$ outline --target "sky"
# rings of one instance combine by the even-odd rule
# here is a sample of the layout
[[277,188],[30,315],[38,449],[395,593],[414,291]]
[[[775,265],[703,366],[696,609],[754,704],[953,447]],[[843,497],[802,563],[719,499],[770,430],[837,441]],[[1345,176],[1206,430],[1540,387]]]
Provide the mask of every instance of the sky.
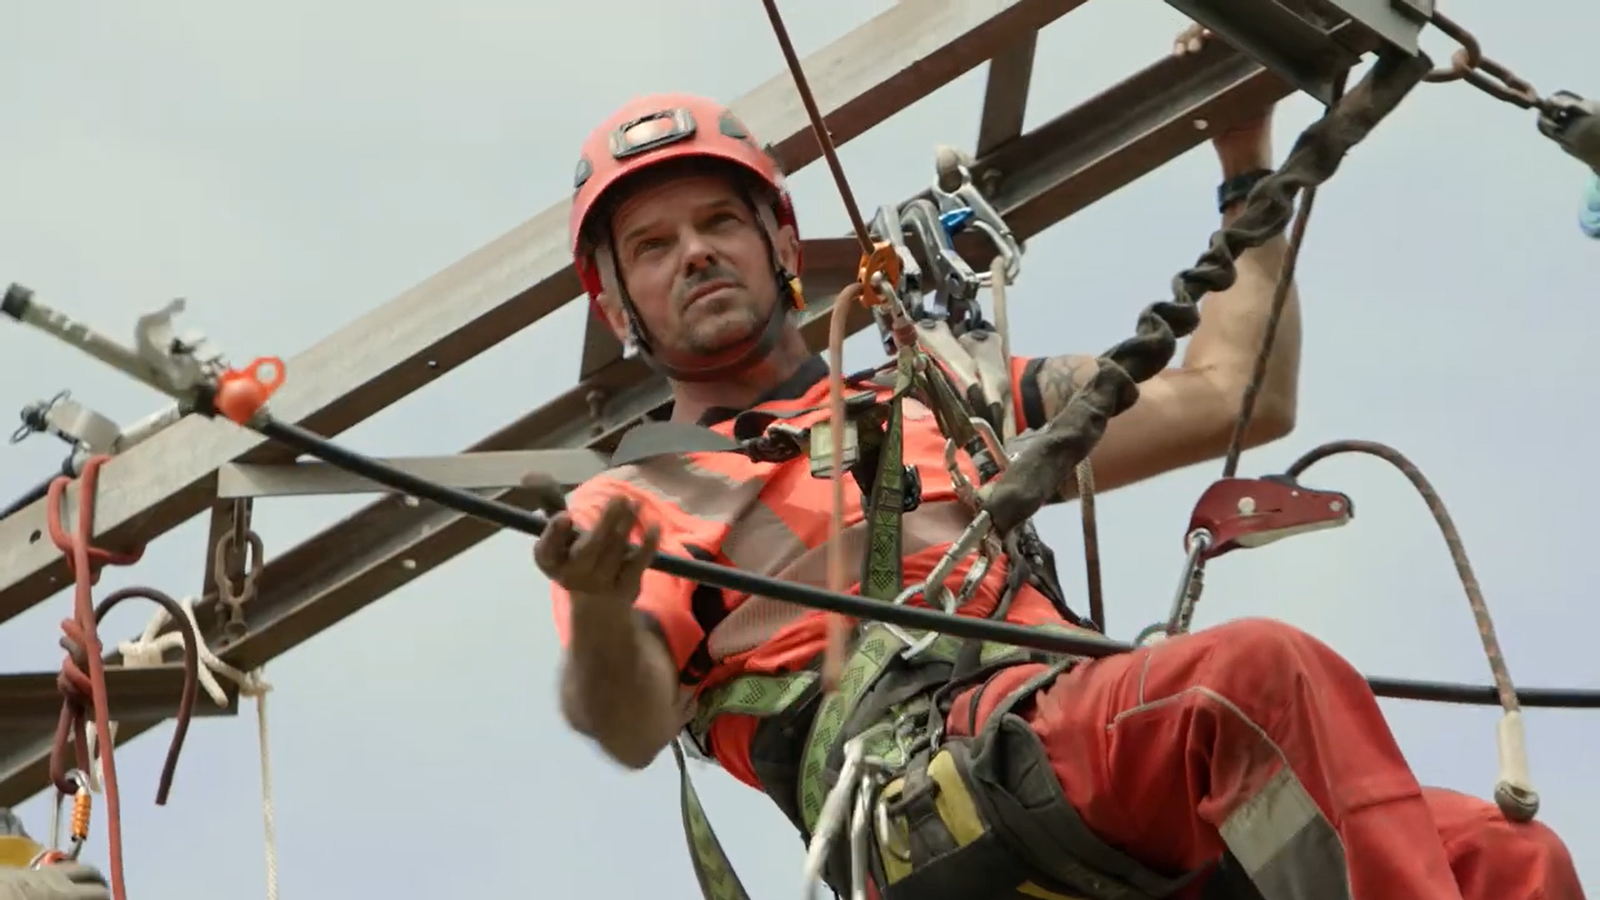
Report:
[[[175,295],[189,298],[188,326],[202,329],[237,359],[295,353],[566,197],[579,141],[615,107],[635,94],[678,89],[732,100],[782,69],[776,43],[756,1],[541,3],[213,3],[182,0],[21,4],[8,15],[0,73],[0,279],[25,282],[45,301],[118,336]],[[1597,396],[1585,323],[1600,287],[1600,246],[1575,226],[1585,171],[1536,132],[1531,116],[1452,83],[1423,86],[1353,154],[1319,197],[1300,265],[1306,338],[1298,428],[1289,438],[1245,456],[1244,473],[1269,473],[1325,439],[1356,437],[1390,442],[1421,465],[1457,518],[1519,684],[1595,688],[1592,497],[1585,482]],[[267,672],[282,897],[500,895],[698,897],[681,838],[671,758],[629,774],[565,728],[555,707],[558,652],[545,585],[520,534],[494,538],[281,658]],[[1489,674],[1462,591],[1426,509],[1400,476],[1375,459],[1344,457],[1318,465],[1305,480],[1352,494],[1358,516],[1349,527],[1228,556],[1211,566],[1197,628],[1244,616],[1271,615],[1316,633],[1367,673],[1485,683]],[[1202,251],[1214,226],[1215,154],[1203,146],[1031,240],[1012,302],[1014,353],[1097,352],[1130,333],[1138,312]],[[151,803],[169,726],[118,751],[131,896],[191,900],[262,896],[264,871],[254,715],[194,726],[168,807]],[[344,435],[349,446],[380,455],[450,454],[569,387],[577,373],[582,306],[573,304]],[[1106,496],[1099,506],[1110,632],[1123,640],[1163,614],[1178,576],[1186,516],[1219,467],[1208,463]],[[1042,32],[1027,124],[1042,123],[1161,56],[1185,20],[1159,0],[1098,0]],[[1548,91],[1600,92],[1591,60],[1600,7],[1588,1],[1454,0],[1448,13],[1481,35],[1487,53]],[[982,67],[843,148],[843,164],[864,207],[904,198],[931,180],[934,145],[974,142],[984,80]],[[1600,789],[1592,762],[1600,714],[1530,710],[1526,723],[1542,819],[1566,835],[1590,890],[1600,892]],[[61,390],[126,424],[164,405],[150,390],[34,332],[0,329],[0,407],[16,409]],[[1495,710],[1384,701],[1390,724],[1422,781],[1487,796],[1495,777]],[[697,773],[710,815],[754,897],[797,891],[803,848],[769,801],[712,769]],[[135,570],[108,572],[103,589],[142,581],[181,595],[200,586],[205,526],[197,520],[156,543]],[[7,669],[54,669],[65,594],[0,627],[0,658]],[[255,515],[270,554],[287,548],[367,498],[263,501]],[[889,4],[814,0],[784,6],[801,53],[823,46]],[[845,234],[847,217],[820,164],[792,180],[806,234]],[[0,494],[18,494],[59,464],[61,445],[39,437],[0,451]],[[1076,508],[1041,515],[1068,586],[1083,585]],[[1302,96],[1281,103],[1273,126],[1280,156],[1319,109]],[[39,796],[19,810],[36,836],[47,833],[49,800]],[[106,640],[134,636],[148,612],[113,615]],[[876,337],[860,336],[847,348],[851,366],[873,362]],[[1452,47],[1435,32],[1424,43],[1442,61]],[[86,856],[106,859],[99,825]]]

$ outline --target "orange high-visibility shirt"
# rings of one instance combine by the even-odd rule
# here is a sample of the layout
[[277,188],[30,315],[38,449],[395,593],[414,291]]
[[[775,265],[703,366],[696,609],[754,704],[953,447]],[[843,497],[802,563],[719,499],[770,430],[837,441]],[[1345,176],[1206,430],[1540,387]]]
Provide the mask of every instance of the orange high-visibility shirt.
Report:
[[[621,494],[640,502],[642,524],[660,525],[662,552],[719,563],[785,580],[826,587],[831,481],[813,477],[806,456],[781,463],[759,463],[732,452],[698,452],[616,467],[580,485],[567,500],[578,528],[589,529],[610,497]],[[700,691],[743,674],[773,674],[803,668],[821,654],[826,644],[825,614],[765,598],[733,593],[652,570],[645,573],[636,609],[664,639],[679,670],[686,704]],[[903,578],[906,585],[924,580],[973,516],[957,499],[944,459],[944,439],[930,410],[909,397],[903,401],[903,464],[917,467],[922,486],[921,505],[903,515]],[[782,422],[800,429],[827,418],[828,368],[821,356],[813,356],[791,377],[751,408],[780,414],[816,408]],[[758,722],[750,716],[723,715],[711,726],[708,751],[734,777],[759,788],[749,760],[749,743]],[[1042,426],[1044,415],[1035,377],[1041,360],[1015,359],[1012,366],[1013,402],[1020,430]],[[859,489],[851,478],[846,482],[843,542],[847,569],[855,580],[861,572],[867,537]],[[1004,618],[1020,624],[1066,623],[1044,595],[1025,584]],[[996,562],[961,614],[985,617],[995,608],[1005,584],[1007,565]],[[556,630],[565,647],[570,634],[570,595],[557,584],[552,588]],[[737,410],[709,410],[699,423],[730,437]],[[885,400],[893,388],[855,381],[847,389],[847,396],[873,389]],[[956,568],[948,584],[954,590],[965,576],[971,559]],[[976,482],[976,469],[963,451],[959,457],[965,475]]]

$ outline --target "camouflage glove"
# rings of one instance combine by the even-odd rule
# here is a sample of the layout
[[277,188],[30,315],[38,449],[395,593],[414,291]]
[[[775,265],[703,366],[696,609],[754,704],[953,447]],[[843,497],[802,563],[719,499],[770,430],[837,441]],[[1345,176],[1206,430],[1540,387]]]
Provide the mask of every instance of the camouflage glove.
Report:
[[104,877],[94,868],[81,863],[65,862],[32,870],[24,869],[0,868],[0,900],[109,900],[111,894]]

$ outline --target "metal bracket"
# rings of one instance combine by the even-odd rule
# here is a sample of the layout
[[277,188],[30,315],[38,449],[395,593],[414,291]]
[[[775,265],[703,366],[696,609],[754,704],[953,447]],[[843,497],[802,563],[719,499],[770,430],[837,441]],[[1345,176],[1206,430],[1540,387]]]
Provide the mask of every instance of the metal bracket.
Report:
[[[529,450],[469,453],[450,456],[382,459],[383,464],[448,487],[464,490],[503,490],[518,487],[526,475],[542,472],[564,488],[571,488],[610,467],[606,455],[590,450]],[[322,462],[259,464],[228,463],[219,468],[217,494],[221,500],[276,496],[298,496],[367,493],[394,493],[390,488]]]
[[[163,663],[155,666],[132,668],[110,664],[106,666],[107,705],[114,719],[127,722],[140,721],[159,721],[176,716],[185,669],[181,663]],[[57,682],[61,674],[57,671],[16,673],[0,675],[0,727],[9,727],[22,722],[52,722],[60,716],[61,696]],[[194,716],[231,716],[237,714],[238,694],[237,687],[223,680],[228,705],[219,707],[203,696],[193,707]]]
[[1323,104],[1332,104],[1335,77],[1358,61],[1362,54],[1386,44],[1415,56],[1420,50],[1419,35],[1433,14],[1433,0],[1165,0],[1169,4]]

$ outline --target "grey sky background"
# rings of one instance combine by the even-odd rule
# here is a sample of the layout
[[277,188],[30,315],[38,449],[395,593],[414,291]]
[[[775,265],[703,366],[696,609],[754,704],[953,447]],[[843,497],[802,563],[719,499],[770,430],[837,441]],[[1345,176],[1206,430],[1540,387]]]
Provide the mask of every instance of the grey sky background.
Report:
[[[115,335],[175,295],[191,299],[187,322],[220,341],[235,359],[296,352],[566,196],[579,140],[633,93],[680,89],[732,100],[783,67],[774,39],[755,1],[422,4],[282,2],[252,6],[161,0],[126,5],[61,0],[17,7],[8,18],[0,93],[0,276]],[[1359,437],[1389,441],[1422,465],[1457,517],[1498,624],[1513,677],[1526,685],[1600,687],[1592,646],[1593,499],[1586,472],[1594,436],[1589,316],[1600,291],[1600,248],[1574,226],[1584,171],[1535,132],[1531,117],[1460,85],[1424,86],[1352,156],[1319,199],[1301,265],[1306,331],[1300,426],[1291,438],[1246,456],[1246,473],[1272,471],[1323,439]],[[546,592],[522,536],[501,535],[304,646],[268,670],[282,896],[299,900],[361,896],[698,896],[682,845],[670,760],[629,776],[564,729],[555,707],[557,651]],[[1419,498],[1378,460],[1343,458],[1318,465],[1307,481],[1352,493],[1358,514],[1353,526],[1227,557],[1213,566],[1197,625],[1268,614],[1310,629],[1369,673],[1484,682],[1489,674],[1447,553]],[[1215,225],[1216,159],[1204,146],[1031,241],[1013,304],[1016,353],[1096,352],[1129,333],[1136,316],[1202,248]],[[253,715],[194,726],[168,808],[151,803],[168,727],[119,751],[128,878],[133,896],[191,900],[261,896],[263,863]],[[351,446],[388,456],[451,453],[571,385],[582,311],[574,304],[345,436]],[[1194,500],[1218,470],[1207,464],[1104,498],[1101,525],[1111,633],[1123,639],[1162,614],[1179,572],[1181,535]],[[1158,0],[1099,0],[1044,31],[1028,122],[1041,123],[1162,55],[1184,20]],[[1455,0],[1448,12],[1482,36],[1487,52],[1541,87],[1600,93],[1592,60],[1600,7],[1585,0]],[[934,144],[973,142],[984,76],[981,68],[844,149],[845,166],[864,206],[901,199],[931,180]],[[1600,888],[1596,713],[1530,711],[1527,724],[1543,819],[1564,833],[1591,890]],[[162,405],[153,392],[33,332],[0,333],[0,407],[12,410],[61,390],[126,423]],[[1495,710],[1393,702],[1389,719],[1422,780],[1487,796],[1495,776]],[[802,860],[800,844],[766,799],[706,769],[698,778],[714,822],[755,897],[791,896]],[[136,569],[108,571],[101,590],[142,581],[179,594],[199,588],[205,532],[197,521],[155,545]],[[8,669],[53,669],[65,594],[0,628],[0,655]],[[269,552],[281,551],[366,498],[265,502],[256,515]],[[784,4],[802,54],[834,39],[889,4],[814,0]],[[794,179],[802,225],[810,235],[845,233],[842,205],[819,164]],[[61,445],[37,438],[0,451],[0,492],[19,493],[60,462]],[[1082,594],[1076,508],[1044,514],[1067,584]],[[1300,97],[1281,105],[1275,130],[1280,157],[1317,108]],[[106,639],[132,637],[149,611],[113,616]],[[41,796],[21,810],[36,836],[48,831],[48,802]],[[851,365],[867,365],[878,351],[870,336],[850,343]],[[1442,61],[1452,48],[1435,33],[1427,46]],[[87,855],[105,860],[102,824]]]

